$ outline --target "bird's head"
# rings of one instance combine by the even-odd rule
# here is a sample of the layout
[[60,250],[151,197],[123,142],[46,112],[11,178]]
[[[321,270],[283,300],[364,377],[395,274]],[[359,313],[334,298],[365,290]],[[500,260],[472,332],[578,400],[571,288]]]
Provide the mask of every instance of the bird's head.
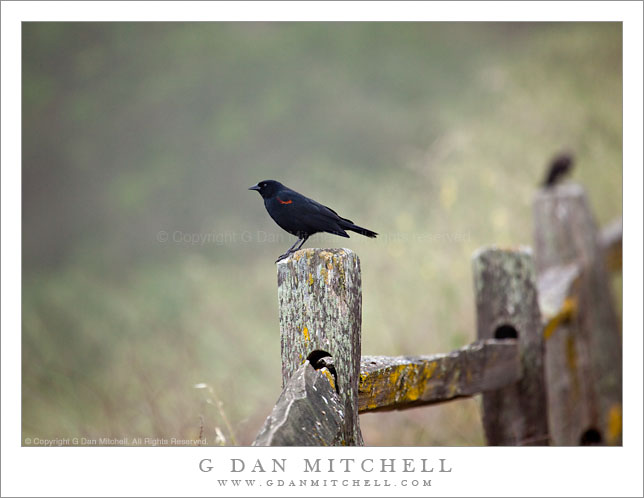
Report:
[[269,198],[279,191],[283,186],[281,183],[274,180],[264,180],[253,186],[248,189],[258,191],[262,198]]

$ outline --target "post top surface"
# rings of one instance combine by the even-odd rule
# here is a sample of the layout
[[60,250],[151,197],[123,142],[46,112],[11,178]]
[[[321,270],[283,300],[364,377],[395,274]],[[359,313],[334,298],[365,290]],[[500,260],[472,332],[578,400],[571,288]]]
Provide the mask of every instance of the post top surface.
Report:
[[299,262],[301,259],[310,262],[316,259],[321,260],[333,259],[334,257],[342,259],[356,257],[358,255],[348,248],[308,248],[306,249],[301,249],[295,252],[287,258],[278,262],[278,266],[286,264],[290,262]]
[[476,250],[472,255],[472,260],[477,260],[483,257],[498,255],[517,255],[525,257],[532,257],[533,252],[531,246],[521,245],[510,247],[484,246]]
[[585,194],[585,189],[580,184],[567,182],[565,183],[559,184],[549,188],[543,188],[539,189],[536,195],[536,199],[543,199],[555,197],[560,198],[574,198],[583,197]]

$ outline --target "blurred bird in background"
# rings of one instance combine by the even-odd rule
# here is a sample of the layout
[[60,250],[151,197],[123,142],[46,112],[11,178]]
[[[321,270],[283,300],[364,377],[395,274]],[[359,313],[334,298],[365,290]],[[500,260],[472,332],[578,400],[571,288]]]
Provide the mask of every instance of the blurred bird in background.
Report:
[[542,184],[543,188],[550,188],[559,183],[566,176],[567,176],[572,169],[574,162],[574,158],[570,152],[564,152],[555,156],[551,161],[545,178]]

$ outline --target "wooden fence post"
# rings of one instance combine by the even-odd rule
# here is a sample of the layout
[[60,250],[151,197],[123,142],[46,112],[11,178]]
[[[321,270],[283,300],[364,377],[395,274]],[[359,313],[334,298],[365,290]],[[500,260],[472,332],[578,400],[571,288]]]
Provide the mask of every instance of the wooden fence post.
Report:
[[477,333],[480,340],[491,339],[518,338],[522,377],[517,383],[497,390],[483,393],[483,422],[488,445],[548,445],[549,441],[541,320],[538,303],[533,261],[529,249],[509,250],[485,248],[474,253],[473,262],[477,317]]
[[534,204],[535,256],[537,272],[544,300],[548,299],[546,280],[553,281],[553,275],[571,273],[568,269],[574,269],[574,281],[569,283],[566,298],[570,311],[564,319],[545,329],[546,349],[546,377],[548,381],[549,416],[554,445],[604,444],[621,445],[622,367],[622,343],[620,330],[609,285],[605,253],[582,186],[572,184],[564,184],[552,189],[542,190],[537,194]]
[[281,339],[282,375],[283,386],[299,367],[308,359],[314,364],[323,357],[331,356],[334,362],[336,387],[343,411],[343,438],[339,444],[354,445],[363,445],[358,418],[358,382],[360,371],[361,349],[361,279],[359,256],[348,249],[303,249],[277,264],[279,311]]
[[272,412],[267,418],[264,425],[253,443],[253,446],[323,446],[338,445],[343,439],[343,408],[335,388],[335,383],[326,367],[315,370],[307,360],[291,377],[281,394]]

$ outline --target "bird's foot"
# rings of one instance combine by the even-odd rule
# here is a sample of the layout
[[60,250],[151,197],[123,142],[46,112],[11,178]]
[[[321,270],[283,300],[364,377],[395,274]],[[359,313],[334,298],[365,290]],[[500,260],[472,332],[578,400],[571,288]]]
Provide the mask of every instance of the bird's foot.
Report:
[[289,252],[283,254],[279,256],[275,262],[276,263],[277,263],[285,259],[293,253],[289,251]]

